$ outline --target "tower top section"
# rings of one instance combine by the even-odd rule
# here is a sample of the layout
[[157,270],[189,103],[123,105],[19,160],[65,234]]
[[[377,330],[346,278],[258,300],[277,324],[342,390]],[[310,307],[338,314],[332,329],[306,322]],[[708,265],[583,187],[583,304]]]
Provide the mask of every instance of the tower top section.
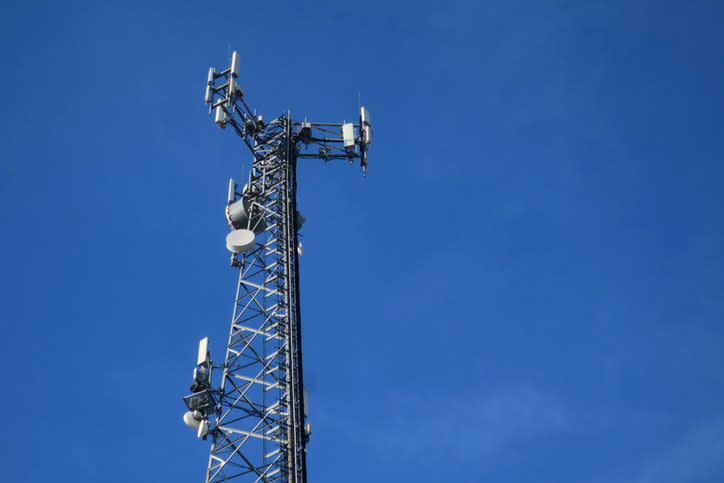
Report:
[[[295,146],[297,158],[316,158],[326,162],[335,159],[346,160],[352,165],[358,158],[365,177],[368,164],[367,152],[372,140],[371,116],[367,107],[360,107],[359,123],[345,123],[295,122],[290,118],[293,128],[291,141]],[[249,107],[244,98],[244,92],[238,81],[241,65],[241,57],[235,50],[232,55],[229,68],[218,72],[212,66],[209,70],[204,100],[209,107],[209,114],[213,116],[215,124],[223,129],[230,125],[244,140],[254,153],[254,147],[266,141],[264,134],[266,124],[263,117]],[[280,117],[291,117],[287,114]]]

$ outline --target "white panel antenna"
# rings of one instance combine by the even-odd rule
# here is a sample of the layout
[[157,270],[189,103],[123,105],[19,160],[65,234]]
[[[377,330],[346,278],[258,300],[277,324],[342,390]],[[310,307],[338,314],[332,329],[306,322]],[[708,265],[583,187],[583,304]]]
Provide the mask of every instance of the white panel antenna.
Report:
[[371,120],[369,111],[366,107],[361,107],[360,122],[361,133],[364,143],[368,145],[371,144]]
[[235,96],[236,98],[237,90],[237,83],[235,77],[231,76],[229,80],[228,93],[228,97],[232,100]]
[[208,349],[208,336],[199,341],[198,355],[197,360],[197,365],[202,365],[207,361]]
[[227,115],[222,105],[221,104],[216,107],[215,117],[215,121],[216,125],[222,129],[226,127],[227,119]]
[[226,204],[231,204],[235,201],[236,183],[234,179],[230,178],[229,182],[228,193],[228,203]]
[[342,125],[342,135],[345,149],[349,150],[353,150],[355,146],[354,128],[354,124],[350,123],[346,123]]
[[369,110],[365,107],[361,107],[361,114],[360,118],[361,124],[364,124],[371,125],[371,120]]
[[238,52],[234,51],[232,55],[231,66],[231,73],[233,77],[237,77],[239,73],[240,63],[240,56]]
[[209,427],[209,423],[208,419],[204,419],[200,421],[197,432],[197,437],[201,439],[205,438],[208,433]]
[[207,104],[211,103],[213,96],[213,89],[215,77],[215,70],[212,66],[209,70],[207,83],[205,95],[205,103]]

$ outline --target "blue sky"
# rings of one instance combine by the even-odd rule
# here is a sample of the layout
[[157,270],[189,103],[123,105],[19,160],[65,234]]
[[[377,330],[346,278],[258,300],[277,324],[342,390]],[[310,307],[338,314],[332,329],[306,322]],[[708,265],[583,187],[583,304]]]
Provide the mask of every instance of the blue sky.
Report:
[[4,103],[1,116],[0,173],[4,395],[0,481],[198,482],[203,480],[209,450],[181,422],[198,339],[209,335],[215,359],[222,358],[237,283],[224,246],[227,178],[245,176],[251,158],[240,139],[215,127],[202,102],[208,66],[225,66],[233,49],[242,53],[241,81],[248,103],[270,118],[289,109],[296,118],[335,123],[357,117],[359,97],[372,112],[374,136],[367,179],[353,166],[305,161],[299,168],[299,207],[305,217],[301,281],[305,373],[313,430],[308,459],[310,482],[443,481],[671,483],[724,481],[724,246],[723,10],[718,2],[496,2],[278,2],[274,3],[126,2],[25,2],[4,5],[0,18]]

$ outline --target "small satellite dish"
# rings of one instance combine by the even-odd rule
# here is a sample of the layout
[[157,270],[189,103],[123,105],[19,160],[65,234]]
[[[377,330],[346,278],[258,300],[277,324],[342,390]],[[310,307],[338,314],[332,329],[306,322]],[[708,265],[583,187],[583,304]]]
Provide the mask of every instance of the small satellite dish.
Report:
[[226,248],[233,253],[242,253],[247,251],[254,247],[255,243],[255,235],[251,230],[243,229],[238,229],[229,233],[226,238]]
[[[251,228],[255,234],[261,234],[267,227],[263,215],[263,209],[259,206],[253,204],[245,195],[242,198],[227,205],[225,212],[231,229]],[[247,189],[245,184],[245,190]]]
[[184,414],[183,419],[184,423],[188,426],[194,429],[198,428],[201,422],[200,416],[197,420],[195,413],[191,411],[188,411]]
[[298,211],[296,211],[296,230],[299,231],[304,225],[306,221],[306,218]]

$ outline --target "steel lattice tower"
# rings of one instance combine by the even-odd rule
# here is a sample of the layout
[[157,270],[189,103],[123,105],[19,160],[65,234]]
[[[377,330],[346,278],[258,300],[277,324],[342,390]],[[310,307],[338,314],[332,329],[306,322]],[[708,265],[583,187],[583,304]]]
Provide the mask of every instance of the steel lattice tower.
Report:
[[[230,68],[218,73],[210,69],[205,99],[220,128],[231,126],[252,152],[253,160],[247,183],[240,191],[234,180],[230,182],[226,213],[232,231],[227,238],[227,246],[232,252],[231,265],[240,270],[231,327],[223,366],[214,365],[209,356],[206,339],[202,340],[190,395],[183,398],[190,411],[183,418],[190,426],[198,428],[198,437],[212,439],[206,482],[219,482],[238,478],[243,481],[305,483],[306,479],[306,445],[312,428],[306,423],[305,396],[303,380],[298,258],[301,247],[298,241],[298,230],[305,221],[296,208],[296,164],[302,158],[360,160],[364,172],[367,165],[366,152],[372,138],[368,111],[362,107],[359,124],[295,122],[289,113],[266,122],[246,105],[238,81],[239,55],[234,51]],[[221,371],[219,387],[214,386],[212,375]]]

